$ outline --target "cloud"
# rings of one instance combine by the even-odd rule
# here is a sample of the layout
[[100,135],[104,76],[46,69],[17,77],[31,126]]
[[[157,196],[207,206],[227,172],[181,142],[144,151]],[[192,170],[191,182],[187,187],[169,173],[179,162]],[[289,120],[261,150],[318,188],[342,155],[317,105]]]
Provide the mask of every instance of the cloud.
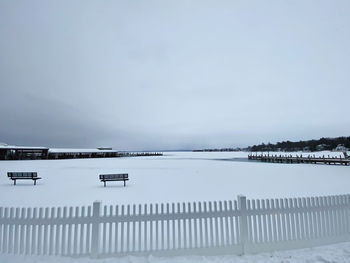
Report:
[[344,118],[349,95],[350,39],[348,34],[350,5],[348,1],[338,1],[330,6],[327,2],[312,2],[295,1],[291,3],[273,2],[268,5],[260,2],[230,1],[183,1],[169,2],[157,1],[132,3],[127,1],[109,2],[81,1],[30,1],[1,1],[0,6],[0,121],[0,140],[13,144],[84,147],[107,145],[122,149],[174,149],[247,145],[268,141],[309,139],[318,137],[348,135],[350,120]]

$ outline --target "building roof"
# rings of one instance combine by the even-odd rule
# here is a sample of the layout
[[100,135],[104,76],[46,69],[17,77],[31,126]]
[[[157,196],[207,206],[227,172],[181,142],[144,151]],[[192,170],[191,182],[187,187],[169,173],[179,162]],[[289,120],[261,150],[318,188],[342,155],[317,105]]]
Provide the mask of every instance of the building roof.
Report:
[[63,148],[50,148],[49,151],[51,153],[94,153],[113,152],[118,152],[114,150],[108,150],[90,149],[81,149]]
[[49,148],[45,147],[37,147],[21,146],[16,146],[4,145],[0,145],[0,151],[1,149],[12,150],[49,150]]

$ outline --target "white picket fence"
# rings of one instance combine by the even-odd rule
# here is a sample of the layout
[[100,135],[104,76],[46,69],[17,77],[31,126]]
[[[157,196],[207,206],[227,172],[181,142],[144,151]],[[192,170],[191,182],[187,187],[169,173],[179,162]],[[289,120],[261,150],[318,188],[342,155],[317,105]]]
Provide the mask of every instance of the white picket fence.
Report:
[[92,206],[71,208],[0,208],[0,253],[83,256],[88,255],[93,257],[118,256],[129,254],[179,255],[190,254],[239,254],[307,247],[346,241],[350,241],[350,195],[334,196],[303,198],[259,200],[248,200],[243,196],[238,196],[238,201],[230,201],[143,205],[102,206],[100,202],[94,202]]

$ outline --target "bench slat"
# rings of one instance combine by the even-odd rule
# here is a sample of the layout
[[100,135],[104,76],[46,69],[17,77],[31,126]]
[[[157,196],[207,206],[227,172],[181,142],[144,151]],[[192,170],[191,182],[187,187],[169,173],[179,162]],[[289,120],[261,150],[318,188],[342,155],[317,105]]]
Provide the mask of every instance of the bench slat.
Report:
[[128,174],[103,174],[99,175],[100,180],[115,180],[122,179],[120,180],[128,179]]
[[38,177],[37,172],[8,172],[8,177],[13,178],[34,178]]

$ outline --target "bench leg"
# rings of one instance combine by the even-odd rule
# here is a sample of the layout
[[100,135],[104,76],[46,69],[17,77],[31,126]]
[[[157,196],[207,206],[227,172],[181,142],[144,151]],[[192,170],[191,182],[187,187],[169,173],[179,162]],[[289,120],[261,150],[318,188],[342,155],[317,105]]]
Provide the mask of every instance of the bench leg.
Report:
[[106,181],[104,181],[104,187],[106,187]]
[[36,185],[36,180],[34,180],[34,185]]
[[14,185],[16,185],[16,179],[14,179]]
[[124,179],[124,188],[126,185],[126,181]]

